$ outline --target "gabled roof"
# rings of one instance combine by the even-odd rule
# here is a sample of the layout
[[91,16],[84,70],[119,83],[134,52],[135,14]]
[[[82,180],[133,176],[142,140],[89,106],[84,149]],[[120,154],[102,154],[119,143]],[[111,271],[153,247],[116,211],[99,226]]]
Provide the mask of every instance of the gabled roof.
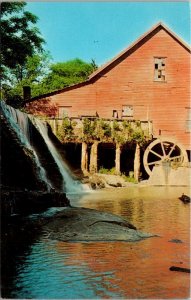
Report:
[[29,101],[33,101],[39,99],[40,99],[64,92],[84,86],[93,82],[100,77],[109,70],[111,69],[126,57],[136,50],[139,46],[145,42],[154,35],[162,29],[166,31],[171,37],[190,53],[191,53],[191,49],[189,45],[186,43],[178,36],[165,25],[161,22],[159,22],[148,31],[144,34],[127,48],[121,52],[111,60],[110,61],[99,68],[89,76],[87,80],[81,83],[75,84],[56,91],[39,96],[33,98]]

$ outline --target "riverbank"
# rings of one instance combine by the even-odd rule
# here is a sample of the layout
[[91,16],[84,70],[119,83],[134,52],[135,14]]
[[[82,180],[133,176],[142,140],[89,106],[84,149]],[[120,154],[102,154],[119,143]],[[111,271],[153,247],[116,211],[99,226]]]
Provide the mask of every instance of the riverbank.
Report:
[[122,175],[102,174],[98,173],[94,174],[88,174],[82,179],[82,183],[88,183],[92,189],[99,189],[112,187],[117,188],[121,187],[140,186],[177,186],[182,186],[189,187],[191,183],[191,167],[181,167],[174,169],[168,166],[155,166],[149,179],[137,182],[133,177],[129,177]]

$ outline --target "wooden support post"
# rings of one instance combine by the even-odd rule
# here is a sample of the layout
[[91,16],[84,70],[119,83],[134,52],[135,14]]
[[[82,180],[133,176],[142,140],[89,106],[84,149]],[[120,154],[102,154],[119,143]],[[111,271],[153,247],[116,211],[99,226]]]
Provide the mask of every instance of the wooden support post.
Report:
[[90,168],[89,166],[90,173],[97,173],[97,154],[98,146],[99,142],[97,141],[96,141],[92,144],[91,148],[90,157]]
[[84,174],[88,172],[88,147],[87,143],[83,142],[82,144],[81,157],[81,169]]
[[120,162],[121,148],[121,144],[117,143],[116,146],[115,159],[115,163],[116,175],[120,175],[121,174],[120,167]]
[[139,181],[140,171],[140,146],[138,142],[136,145],[135,153],[134,162],[134,178],[138,181]]
[[53,119],[53,132],[56,136],[57,134],[57,120],[55,119]]

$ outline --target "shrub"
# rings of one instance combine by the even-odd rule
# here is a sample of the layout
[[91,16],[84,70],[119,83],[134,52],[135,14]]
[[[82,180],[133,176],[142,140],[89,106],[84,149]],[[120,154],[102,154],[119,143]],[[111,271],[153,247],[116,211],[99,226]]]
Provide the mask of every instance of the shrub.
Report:
[[127,176],[124,174],[123,173],[122,177],[126,182],[137,183],[138,183],[136,179],[133,177]]
[[100,174],[104,174],[115,175],[116,174],[116,170],[115,167],[114,167],[110,169],[105,168],[101,167],[100,166],[99,172]]

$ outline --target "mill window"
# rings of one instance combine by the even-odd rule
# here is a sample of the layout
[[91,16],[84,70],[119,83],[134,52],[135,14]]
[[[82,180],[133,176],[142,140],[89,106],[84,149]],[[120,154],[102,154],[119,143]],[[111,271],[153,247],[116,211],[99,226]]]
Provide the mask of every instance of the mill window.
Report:
[[112,118],[113,117],[114,118],[118,118],[118,111],[117,110],[113,110]]
[[166,74],[165,70],[166,66],[165,58],[156,57],[158,58],[154,58],[154,80],[157,81],[163,82],[166,81]]
[[122,108],[122,117],[133,117],[133,106],[131,105],[123,105]]
[[60,106],[58,109],[58,117],[61,118],[68,117],[70,112],[71,106]]

